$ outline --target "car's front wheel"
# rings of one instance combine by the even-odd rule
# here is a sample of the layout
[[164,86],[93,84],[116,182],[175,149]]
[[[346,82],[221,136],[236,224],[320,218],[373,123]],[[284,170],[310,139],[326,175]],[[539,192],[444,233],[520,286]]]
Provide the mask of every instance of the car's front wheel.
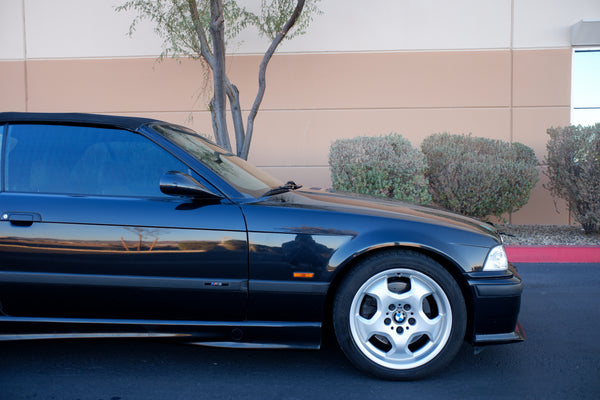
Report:
[[344,278],[335,297],[333,312],[333,325],[338,342],[346,355],[357,368],[383,379],[406,380],[421,378],[446,365],[457,353],[464,338],[467,318],[464,298],[456,281],[439,263],[420,253],[403,250],[395,250],[377,254],[363,260]]

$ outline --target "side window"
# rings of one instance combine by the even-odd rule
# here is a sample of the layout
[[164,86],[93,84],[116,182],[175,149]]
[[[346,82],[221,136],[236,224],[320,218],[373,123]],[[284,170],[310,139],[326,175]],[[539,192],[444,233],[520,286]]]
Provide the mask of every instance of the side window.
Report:
[[161,176],[168,171],[178,171],[190,174],[188,167],[163,149],[143,136],[124,130],[87,127],[47,125],[10,125],[7,131],[8,150],[6,154],[4,173],[6,191],[13,192],[88,195],[151,197],[160,197],[167,196],[160,192],[159,183]]
[[[4,125],[0,125],[0,170],[3,163],[3,156],[5,151],[4,150],[4,146],[5,146],[3,138],[4,138],[4,133],[5,127]],[[1,178],[0,180],[0,193],[3,189]]]

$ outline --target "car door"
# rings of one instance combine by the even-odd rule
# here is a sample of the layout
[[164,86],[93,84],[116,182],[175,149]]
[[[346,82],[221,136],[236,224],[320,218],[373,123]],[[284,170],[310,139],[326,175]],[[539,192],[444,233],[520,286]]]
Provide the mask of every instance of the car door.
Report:
[[125,130],[86,126],[16,124],[3,127],[2,188],[0,195],[0,309],[5,316],[18,317],[188,320],[240,320],[244,318],[247,298],[247,240],[245,223],[239,207],[227,199],[198,200],[164,195],[159,188],[160,177],[167,171],[181,171],[208,185],[188,166],[143,135]]

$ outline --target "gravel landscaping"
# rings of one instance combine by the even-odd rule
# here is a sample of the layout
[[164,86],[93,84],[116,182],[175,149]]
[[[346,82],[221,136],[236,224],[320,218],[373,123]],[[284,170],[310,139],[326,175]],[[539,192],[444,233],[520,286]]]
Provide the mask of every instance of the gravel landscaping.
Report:
[[589,246],[600,246],[600,234],[585,234],[582,228],[577,226],[559,225],[497,225],[497,230],[503,234],[505,245],[527,245],[532,246],[536,245]]

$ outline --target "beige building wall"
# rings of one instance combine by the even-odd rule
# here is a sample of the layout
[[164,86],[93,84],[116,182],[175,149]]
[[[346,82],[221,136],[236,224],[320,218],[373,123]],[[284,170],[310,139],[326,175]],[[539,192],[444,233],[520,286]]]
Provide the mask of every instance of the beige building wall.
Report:
[[[600,2],[584,0],[546,2],[542,0],[459,0],[445,5],[432,0],[413,2],[378,0],[377,5],[359,0],[323,0],[323,15],[316,17],[307,35],[286,43],[272,60],[267,74],[267,92],[257,119],[249,160],[283,180],[292,179],[309,187],[330,187],[328,153],[331,142],[339,138],[398,132],[418,146],[427,135],[438,132],[463,133],[525,143],[533,148],[541,162],[545,156],[546,128],[569,124],[570,112],[571,63],[570,26],[583,18],[600,18]],[[189,60],[155,62],[162,48],[149,23],[140,25],[132,39],[125,35],[133,14],[115,13],[109,0],[54,0],[8,0],[0,3],[0,111],[73,111],[148,116],[185,125],[210,135],[210,116],[206,106],[211,90],[202,79],[202,64]],[[268,45],[250,30],[228,58],[228,72],[241,91],[242,106],[247,112],[257,91],[257,71],[263,49]],[[513,223],[539,223],[566,224],[570,222],[564,203],[555,201],[543,187],[544,173],[528,205],[510,217]],[[248,0],[250,7],[257,7],[259,0]]]

